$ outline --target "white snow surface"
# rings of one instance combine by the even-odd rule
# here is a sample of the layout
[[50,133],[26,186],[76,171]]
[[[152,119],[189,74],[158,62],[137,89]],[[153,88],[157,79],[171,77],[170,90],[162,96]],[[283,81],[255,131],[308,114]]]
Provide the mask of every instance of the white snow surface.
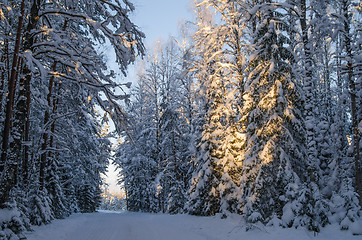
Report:
[[337,225],[332,225],[322,229],[321,233],[315,234],[302,228],[298,229],[285,229],[278,227],[257,227],[249,231],[245,231],[245,227],[243,223],[237,215],[222,219],[218,216],[212,217],[200,217],[185,215],[173,215],[121,212],[99,211],[101,212],[86,214],[74,214],[66,219],[53,221],[52,223],[44,226],[34,227],[34,232],[26,232],[27,240],[137,240],[238,240],[242,239],[253,240],[281,240],[285,239],[302,240],[314,239],[337,240],[345,240],[362,239],[362,236],[354,236],[348,231],[340,231]]

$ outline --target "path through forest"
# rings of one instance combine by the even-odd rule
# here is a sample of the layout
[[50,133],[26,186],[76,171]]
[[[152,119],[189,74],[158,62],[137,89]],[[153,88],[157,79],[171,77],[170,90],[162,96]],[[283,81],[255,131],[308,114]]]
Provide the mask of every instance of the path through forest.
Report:
[[242,239],[255,240],[272,240],[276,239],[280,240],[287,239],[299,240],[318,239],[334,240],[357,239],[362,239],[362,236],[353,236],[347,231],[343,232],[338,230],[338,226],[330,226],[324,229],[320,234],[316,235],[303,229],[285,229],[269,227],[256,228],[253,230],[246,232],[244,226],[240,220],[240,216],[234,216],[223,220],[218,217],[199,217],[184,215],[173,215],[134,213],[125,212],[119,213],[102,211],[102,212],[87,214],[74,214],[69,218],[61,220],[54,220],[51,224],[34,228],[35,231],[26,233],[28,240],[136,240],[238,240]]

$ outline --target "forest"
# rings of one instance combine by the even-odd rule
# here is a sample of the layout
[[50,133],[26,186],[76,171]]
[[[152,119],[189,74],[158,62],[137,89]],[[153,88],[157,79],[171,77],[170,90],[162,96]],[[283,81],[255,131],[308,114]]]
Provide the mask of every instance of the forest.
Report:
[[[65,218],[76,212],[94,212],[100,206],[102,177],[110,160],[120,168],[119,181],[125,192],[127,211],[228,217],[235,214],[244,219],[248,230],[260,225],[294,228],[304,227],[316,233],[329,224],[338,224],[341,230],[347,230],[361,219],[362,193],[362,174],[360,168],[362,152],[362,70],[361,3],[356,0],[193,0],[194,19],[185,22],[180,28],[180,36],[156,44],[146,51],[143,41],[146,36],[130,19],[129,14],[136,9],[130,0],[1,0],[0,5],[0,129],[1,150],[0,173],[0,239],[17,239],[34,225],[48,224],[55,219]],[[136,63],[138,71],[133,84],[124,81],[107,64],[107,57],[100,46],[109,44],[115,52],[117,66],[126,77],[128,65]],[[107,131],[104,125],[110,121],[114,126],[114,131]],[[115,148],[110,137],[119,139]]]

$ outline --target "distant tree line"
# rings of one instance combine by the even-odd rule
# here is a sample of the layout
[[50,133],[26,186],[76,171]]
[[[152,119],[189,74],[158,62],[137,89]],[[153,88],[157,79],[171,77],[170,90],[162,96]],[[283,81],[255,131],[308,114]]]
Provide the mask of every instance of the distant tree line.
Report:
[[102,198],[101,203],[99,207],[99,209],[103,210],[116,211],[122,211],[126,210],[126,200],[123,193],[111,193],[109,190],[108,186],[103,186],[102,189]]

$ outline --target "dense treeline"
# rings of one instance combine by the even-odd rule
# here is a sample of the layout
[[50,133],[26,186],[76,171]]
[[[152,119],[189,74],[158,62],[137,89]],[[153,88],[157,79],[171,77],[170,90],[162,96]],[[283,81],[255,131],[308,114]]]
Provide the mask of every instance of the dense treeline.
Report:
[[150,54],[138,76],[138,86],[132,90],[134,98],[127,110],[132,125],[128,135],[120,145],[116,161],[121,169],[121,181],[124,185],[127,197],[127,208],[132,211],[187,213],[198,215],[214,215],[219,213],[225,217],[234,213],[241,214],[250,228],[260,223],[288,227],[304,226],[313,231],[319,231],[320,227],[330,223],[338,223],[342,229],[350,228],[360,216],[359,210],[362,204],[360,163],[361,159],[362,104],[361,59],[361,7],[358,1],[349,0],[333,1],[277,0],[273,1],[223,0],[195,0],[196,17],[192,39],[172,40],[158,47]]
[[100,121],[102,112],[112,116],[118,130],[123,127],[123,113],[118,104],[128,96],[123,93],[122,88],[128,86],[117,83],[113,72],[107,70],[105,58],[99,51],[99,44],[109,43],[116,52],[117,62],[124,74],[127,66],[134,61],[136,56],[143,53],[142,39],[144,36],[128,18],[129,12],[134,10],[133,5],[126,0],[103,1],[71,0],[54,1],[34,0],[3,0],[0,4],[0,130],[1,151],[0,172],[0,239],[17,239],[23,230],[33,224],[49,223],[53,218],[63,218],[74,212],[92,212],[100,203],[100,174],[105,172],[110,155],[110,142],[102,132]]

